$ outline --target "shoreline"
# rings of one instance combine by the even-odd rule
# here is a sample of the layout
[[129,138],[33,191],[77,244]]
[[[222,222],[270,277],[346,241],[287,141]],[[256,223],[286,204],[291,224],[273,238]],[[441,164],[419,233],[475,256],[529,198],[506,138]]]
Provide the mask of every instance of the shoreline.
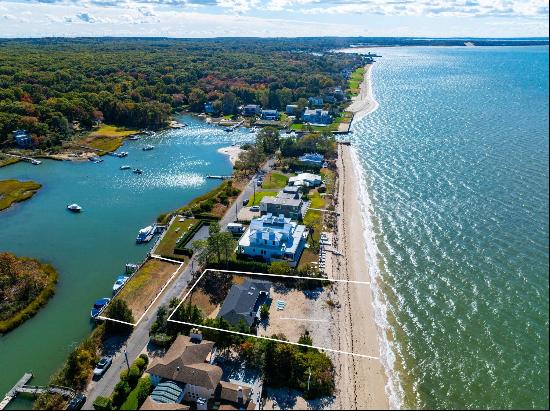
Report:
[[358,95],[352,98],[352,103],[345,110],[354,113],[352,123],[363,118],[367,115],[373,112],[378,108],[379,104],[374,97],[372,85],[372,71],[373,63],[365,65],[365,72],[363,80],[360,86],[360,91]]
[[224,155],[228,156],[231,163],[234,168],[236,161],[237,161],[240,154],[243,150],[238,146],[229,146],[227,147],[223,147],[218,149],[217,152]]

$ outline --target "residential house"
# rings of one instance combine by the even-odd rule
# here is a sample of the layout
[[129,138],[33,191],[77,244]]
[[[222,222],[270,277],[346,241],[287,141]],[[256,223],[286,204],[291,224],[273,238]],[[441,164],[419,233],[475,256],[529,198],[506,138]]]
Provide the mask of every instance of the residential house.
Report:
[[335,97],[337,101],[344,101],[346,96],[344,91],[339,87],[336,87],[331,90],[331,94]]
[[302,115],[302,120],[309,123],[314,124],[320,124],[324,125],[332,123],[332,118],[327,110],[317,109],[310,109],[306,107],[305,111]]
[[291,221],[291,219],[283,215],[275,216],[270,213],[252,220],[250,225],[239,241],[237,249],[238,253],[252,257],[260,257],[268,262],[282,260],[287,261],[291,267],[295,267],[299,260],[304,249],[308,233],[308,231],[305,226]]
[[210,102],[204,102],[204,109],[205,113],[210,114],[216,114],[217,112],[217,111],[214,107],[213,102],[208,101]]
[[322,166],[324,162],[324,156],[318,153],[307,153],[299,157],[299,161],[305,163],[312,164],[320,166]]
[[292,198],[298,199],[302,197],[302,195],[300,187],[296,186],[290,186],[288,185],[284,187],[278,195],[282,193],[284,193],[292,196]]
[[236,284],[232,286],[217,315],[217,318],[223,318],[235,327],[242,321],[252,328],[256,325],[259,318],[259,310],[261,305],[264,304],[269,297],[272,282],[260,280],[254,280],[247,278],[243,284]]
[[312,106],[316,107],[317,106],[323,106],[324,102],[323,98],[320,96],[316,96],[318,97],[309,97],[308,100],[309,105]]
[[299,107],[300,106],[291,104],[292,105],[286,105],[285,113],[288,115],[293,116],[294,116],[299,114]]
[[322,184],[322,179],[320,175],[313,174],[309,173],[302,173],[295,176],[289,178],[288,185],[292,186],[296,186],[317,187]]
[[278,194],[276,197],[270,196],[263,197],[260,203],[260,214],[284,215],[286,217],[297,220],[302,218],[303,201],[300,199],[295,199],[293,195],[282,192]]
[[272,120],[276,121],[280,119],[279,118],[280,116],[278,111],[277,110],[265,109],[267,110],[262,110],[261,115],[261,119],[264,120]]
[[245,116],[255,116],[261,114],[262,110],[260,105],[256,105],[250,104],[249,105],[245,105],[242,109],[242,114]]
[[17,146],[21,148],[27,148],[32,147],[32,141],[31,137],[27,131],[25,130],[16,130],[12,132],[14,140]]

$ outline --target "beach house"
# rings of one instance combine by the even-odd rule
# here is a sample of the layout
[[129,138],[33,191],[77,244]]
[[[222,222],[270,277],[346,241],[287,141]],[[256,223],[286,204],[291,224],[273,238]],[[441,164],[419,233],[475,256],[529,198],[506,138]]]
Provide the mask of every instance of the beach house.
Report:
[[288,115],[293,116],[298,114],[299,112],[299,107],[298,105],[290,104],[288,105],[286,105],[285,112]]
[[287,185],[279,192],[278,197],[282,193],[289,195],[291,199],[292,198],[298,199],[302,197],[302,195],[300,187],[296,186],[289,186]]
[[260,105],[247,104],[249,105],[245,105],[242,109],[242,114],[245,116],[255,116],[261,114],[262,110]]
[[215,401],[239,407],[235,409],[244,409],[250,402],[252,389],[221,380],[223,372],[219,366],[212,364],[212,354],[214,346],[214,342],[203,340],[202,335],[197,329],[192,329],[189,336],[179,335],[164,356],[154,358],[147,369],[154,389],[143,405],[141,409],[167,409],[167,404],[171,404],[172,409],[183,409],[178,405],[182,402],[195,404],[196,409],[211,409]]
[[246,279],[244,283],[240,284],[236,284],[232,286],[218,313],[217,318],[223,318],[234,326],[238,325],[241,321],[245,323],[250,327],[254,327],[259,319],[259,309],[268,299],[270,294],[271,284],[269,281]]
[[318,187],[322,184],[322,179],[320,175],[313,174],[309,173],[302,173],[295,176],[289,178],[288,185],[293,186]]
[[283,260],[288,262],[291,267],[296,266],[304,249],[308,233],[308,231],[305,226],[292,221],[283,215],[276,216],[270,213],[252,220],[250,225],[238,242],[237,253],[255,258],[260,258],[268,262]]
[[326,125],[332,123],[332,118],[330,114],[327,110],[317,109],[310,109],[306,107],[305,111],[302,115],[302,121],[313,124]]
[[263,197],[260,203],[260,212],[263,216],[264,214],[281,215],[293,219],[298,220],[302,218],[303,201],[299,198],[294,198],[293,194],[281,192],[278,193],[276,197],[268,196]]
[[29,133],[25,130],[16,130],[12,132],[13,138],[17,146],[21,148],[28,148],[32,146],[32,139]]
[[309,105],[312,106],[316,107],[317,106],[322,106],[324,103],[324,101],[322,97],[318,96],[316,97],[309,97],[308,100]]
[[280,116],[278,111],[277,110],[267,109],[266,110],[262,110],[261,115],[261,119],[264,120],[270,120],[275,121],[279,120],[279,118]]
[[299,161],[303,163],[312,164],[320,166],[322,166],[324,162],[324,156],[318,153],[307,153],[299,157]]

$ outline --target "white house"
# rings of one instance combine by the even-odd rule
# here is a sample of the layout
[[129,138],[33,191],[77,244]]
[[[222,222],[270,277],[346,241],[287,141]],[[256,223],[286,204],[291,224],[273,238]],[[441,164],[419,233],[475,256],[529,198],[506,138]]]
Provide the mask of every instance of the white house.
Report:
[[280,260],[286,260],[292,267],[296,266],[304,249],[308,233],[308,231],[305,226],[292,221],[283,215],[275,216],[270,213],[252,220],[250,225],[239,241],[237,249],[239,253],[252,257],[261,257],[268,262]]
[[320,154],[316,153],[307,153],[299,157],[299,161],[306,163],[308,163],[321,166],[324,162],[324,156]]
[[314,124],[326,125],[332,123],[332,118],[327,110],[317,109],[310,109],[306,107],[306,108],[302,116],[302,120],[309,123]]
[[296,186],[317,187],[322,184],[322,180],[320,175],[313,174],[309,173],[301,173],[296,176],[290,177],[288,183],[289,186]]

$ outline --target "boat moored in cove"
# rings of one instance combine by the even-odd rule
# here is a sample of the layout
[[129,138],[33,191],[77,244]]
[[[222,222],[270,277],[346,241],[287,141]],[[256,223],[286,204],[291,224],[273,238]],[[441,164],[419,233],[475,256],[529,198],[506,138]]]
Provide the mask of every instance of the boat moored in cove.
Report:
[[122,165],[124,166],[120,166],[120,170],[127,170],[131,169],[131,167],[127,165]]
[[129,278],[128,276],[120,275],[122,276],[118,276],[114,284],[113,285],[113,295],[115,295],[124,285],[128,280]]
[[136,238],[136,243],[139,244],[149,242],[152,238],[155,232],[156,228],[156,227],[152,225],[146,227],[142,229],[138,232],[138,236]]
[[142,174],[143,172],[141,169],[137,168],[133,170],[133,173],[136,174]]
[[104,297],[106,298],[97,299],[93,306],[90,313],[91,318],[94,319],[99,315],[106,306],[111,300],[112,299]]
[[145,151],[149,151],[154,149],[154,146],[152,145],[147,145],[141,148],[143,149],[141,150]]
[[78,213],[82,211],[82,207],[75,203],[72,203],[74,204],[67,205],[67,209],[72,212],[77,213]]

